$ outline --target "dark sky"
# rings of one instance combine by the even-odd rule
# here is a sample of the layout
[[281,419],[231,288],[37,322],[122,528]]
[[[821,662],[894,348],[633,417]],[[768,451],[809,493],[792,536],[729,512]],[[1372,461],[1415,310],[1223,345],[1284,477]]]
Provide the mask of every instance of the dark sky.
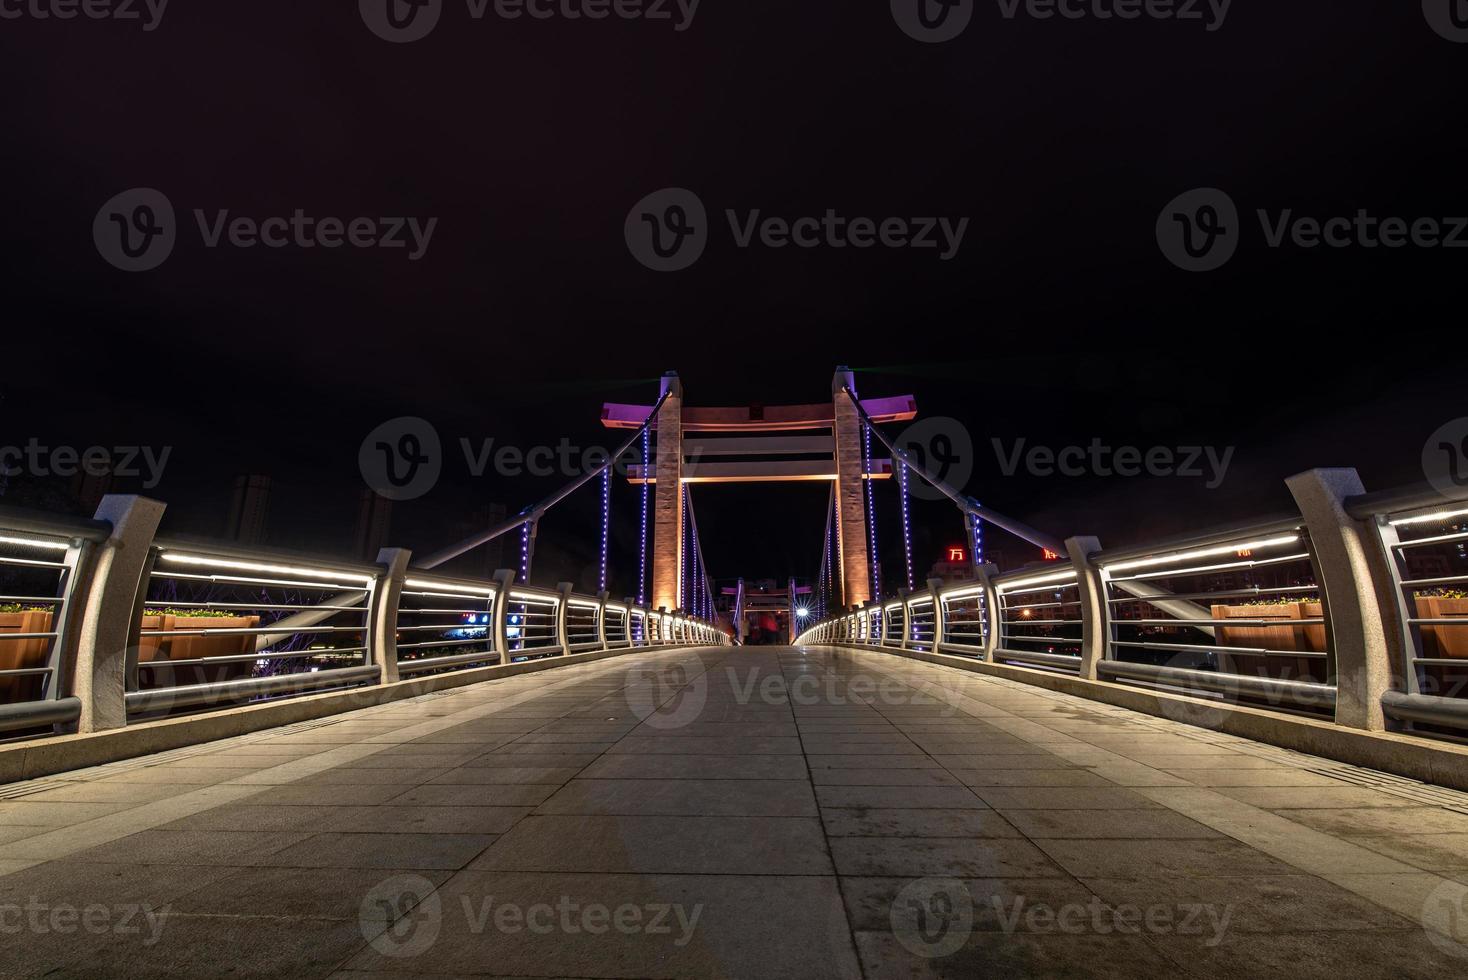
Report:
[[[692,405],[821,401],[836,363],[857,366],[863,395],[914,393],[924,414],[960,419],[976,449],[971,494],[1057,534],[1092,532],[1112,544],[1274,511],[1289,503],[1281,479],[1311,465],[1357,465],[1370,487],[1419,480],[1426,436],[1463,410],[1462,251],[1266,248],[1254,211],[1417,218],[1467,214],[1461,96],[1468,50],[1433,33],[1417,4],[1235,2],[1219,31],[1196,22],[1004,20],[995,2],[978,4],[967,32],[947,44],[921,45],[898,31],[887,3],[704,0],[689,30],[649,21],[471,20],[462,0],[447,0],[438,29],[416,44],[388,45],[367,30],[353,2],[212,4],[173,0],[156,31],[117,21],[8,19],[0,27],[5,104],[3,270],[10,354],[0,375],[0,444],[172,446],[162,485],[174,529],[218,534],[234,474],[258,471],[275,477],[274,544],[344,548],[356,519],[357,449],[370,428],[397,415],[425,416],[454,448],[460,436],[522,444],[608,441],[596,421],[602,400],[652,401],[662,371],[680,370]],[[819,555],[825,487],[694,488],[709,561],[716,576],[812,574]],[[736,248],[724,209],[794,218],[831,209],[848,216],[968,217],[968,236],[951,262],[930,251]],[[1209,491],[1198,480],[1004,477],[990,440],[1237,448],[1225,483]],[[394,249],[204,248],[193,209],[243,216],[414,216],[439,222],[421,261]],[[636,263],[623,240],[623,220],[640,197],[670,185],[694,189],[711,213],[711,244],[692,269],[658,274]],[[1215,273],[1184,273],[1163,258],[1153,228],[1166,202],[1194,187],[1224,188],[1244,214],[1238,255]],[[134,186],[160,189],[179,213],[179,244],[158,270],[127,274],[104,263],[92,241],[92,220],[107,199]],[[529,503],[556,482],[470,480],[459,460],[434,492],[394,514],[400,541],[427,549],[454,538],[477,500]],[[575,501],[545,528],[546,577],[585,577],[595,500]],[[959,533],[950,506],[918,505],[920,566]],[[895,533],[894,502],[884,498],[883,533]]]

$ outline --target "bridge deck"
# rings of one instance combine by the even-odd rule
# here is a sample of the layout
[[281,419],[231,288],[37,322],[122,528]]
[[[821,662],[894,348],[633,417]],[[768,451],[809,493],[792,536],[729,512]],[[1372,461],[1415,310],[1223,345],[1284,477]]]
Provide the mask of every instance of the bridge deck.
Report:
[[1461,899],[1468,876],[1468,798],[1384,781],[1375,786],[1335,765],[1003,681],[877,654],[823,648],[665,650],[506,680],[15,787],[0,809],[0,976],[379,976],[412,974],[587,977],[1165,976],[1436,977],[1463,973],[1466,951],[1422,924]]

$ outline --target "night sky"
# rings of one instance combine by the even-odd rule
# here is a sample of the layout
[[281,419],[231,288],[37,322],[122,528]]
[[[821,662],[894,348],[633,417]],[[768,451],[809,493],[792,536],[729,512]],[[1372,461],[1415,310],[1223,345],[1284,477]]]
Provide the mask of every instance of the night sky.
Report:
[[[1255,212],[1415,218],[1466,215],[1462,97],[1468,49],[1434,34],[1417,2],[1234,3],[1218,31],[1198,22],[1004,19],[997,3],[978,3],[966,33],[944,44],[920,44],[899,31],[887,3],[704,0],[688,30],[649,20],[472,20],[462,0],[447,0],[437,30],[417,43],[388,44],[368,31],[354,2],[209,4],[173,0],[155,31],[124,21],[0,19],[5,103],[3,260],[9,354],[0,373],[0,445],[172,446],[163,482],[147,492],[170,503],[169,530],[218,536],[236,474],[272,476],[271,544],[337,554],[350,544],[361,487],[357,450],[372,427],[402,414],[430,419],[451,454],[436,490],[394,510],[394,541],[426,551],[462,536],[475,505],[496,500],[517,511],[560,481],[472,479],[456,449],[461,436],[521,445],[612,442],[597,420],[603,400],[652,403],[662,371],[679,370],[691,405],[821,402],[837,363],[854,366],[862,395],[915,394],[922,415],[958,418],[974,446],[969,494],[1053,534],[1094,533],[1111,545],[1275,512],[1289,505],[1282,478],[1312,466],[1358,466],[1369,488],[1421,480],[1424,440],[1464,410],[1463,250],[1268,247]],[[827,486],[693,487],[710,569],[719,578],[815,574]],[[767,216],[967,217],[967,236],[951,261],[921,249],[737,248],[724,211]],[[1030,445],[1235,446],[1227,480],[1004,476],[992,440]],[[205,247],[193,209],[212,215],[437,218],[427,250]],[[1243,215],[1238,254],[1217,272],[1185,273],[1165,259],[1153,230],[1168,201],[1199,186],[1225,189]],[[622,235],[635,202],[663,187],[688,187],[708,206],[711,241],[691,269],[659,274],[636,262]],[[178,213],[178,244],[157,270],[123,273],[98,255],[92,222],[108,198],[137,186],[162,190]],[[587,582],[594,560],[595,494],[582,493],[546,522],[536,580]],[[962,532],[951,504],[915,505],[919,574]],[[620,485],[617,592],[632,589],[633,492]],[[30,476],[11,480],[4,501],[66,507],[64,485]],[[897,573],[896,500],[884,487],[880,518],[889,578]]]

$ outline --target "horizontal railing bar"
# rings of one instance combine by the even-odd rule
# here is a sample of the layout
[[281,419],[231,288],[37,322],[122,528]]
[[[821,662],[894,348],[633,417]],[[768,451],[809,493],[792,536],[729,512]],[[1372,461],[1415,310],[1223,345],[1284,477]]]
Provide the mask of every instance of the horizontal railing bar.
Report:
[[226,609],[272,611],[334,611],[363,612],[363,606],[329,605],[308,605],[277,603],[243,602],[232,603],[218,602],[194,602],[162,601],[148,604],[143,613],[149,616],[165,614],[160,609],[208,609],[221,610]]
[[1163,558],[1170,554],[1210,548],[1259,537],[1267,537],[1280,532],[1300,530],[1304,522],[1298,514],[1282,513],[1242,527],[1236,526],[1220,527],[1164,539],[1151,544],[1105,549],[1092,555],[1090,560],[1101,567],[1132,560],[1152,558]]
[[1468,699],[1447,698],[1424,695],[1415,695],[1389,690],[1382,697],[1381,702],[1386,713],[1397,720],[1441,725],[1447,727],[1468,728]]
[[25,559],[0,556],[0,565],[7,565],[30,568],[44,568],[62,570],[69,568],[68,563],[36,559]]
[[1468,659],[1455,658],[1411,657],[1413,664],[1431,666],[1460,667],[1468,668]]
[[366,653],[367,647],[352,647],[338,649],[324,650],[294,651],[281,653],[261,652],[179,660],[151,660],[138,662],[138,669],[156,669],[179,666],[198,666],[219,663],[229,663],[250,662],[259,660],[314,659],[324,656],[337,656]]
[[1403,588],[1413,588],[1455,584],[1468,582],[1468,575],[1461,576],[1448,576],[1435,578],[1404,580],[1400,583]]
[[1299,553],[1256,560],[1251,559],[1211,565],[1153,571],[1132,575],[1111,576],[1107,579],[1111,582],[1142,581],[1161,578],[1180,577],[1240,569],[1259,568],[1309,559],[1309,552]]
[[54,639],[58,636],[58,632],[41,632],[13,633],[0,631],[0,641],[13,641],[33,639]]
[[55,606],[61,606],[65,604],[66,599],[57,597],[33,596],[28,595],[22,596],[14,596],[0,595],[0,603],[12,603],[19,604],[30,603],[38,605]]
[[1401,550],[1454,542],[1468,540],[1468,532],[1456,532],[1448,534],[1416,539],[1402,540],[1394,544],[1394,548]]
[[54,672],[54,668],[50,667],[36,667],[34,668],[18,668],[0,669],[0,677],[46,676],[50,675]]
[[1216,598],[1242,598],[1253,596],[1307,592],[1318,592],[1320,588],[1316,585],[1267,588],[1243,588],[1235,590],[1227,590],[1186,593],[1168,593],[1150,598],[1130,595],[1108,598],[1107,602],[1113,604],[1134,603],[1154,603],[1158,601],[1193,601]]
[[[245,576],[219,575],[207,575],[198,573],[178,572],[155,567],[151,574],[152,578],[186,581],[197,581],[225,585],[261,585],[285,588],[306,589],[325,591],[367,592],[369,587],[368,583],[350,583],[323,581],[284,580]],[[315,607],[303,606],[308,610]]]
[[1180,625],[1193,627],[1212,626],[1235,626],[1243,628],[1292,627],[1297,626],[1322,625],[1326,622],[1323,616],[1297,619],[1203,619],[1192,620],[1172,619],[1128,619],[1116,618],[1112,620],[1112,626],[1145,625],[1175,626]]
[[1419,510],[1428,511],[1448,505],[1468,501],[1468,487],[1454,488],[1445,492],[1427,481],[1417,484],[1362,494],[1347,498],[1344,502],[1344,508],[1349,515],[1360,520],[1368,520],[1378,516],[1393,516]]
[[82,705],[78,696],[24,702],[0,704],[0,730],[10,731],[73,722],[80,718]]
[[240,698],[282,693],[297,693],[309,690],[377,679],[381,671],[375,666],[361,666],[308,673],[198,685],[128,692],[125,697],[128,713],[140,713],[156,708],[190,707],[217,701],[222,702]]
[[492,638],[481,637],[452,640],[432,641],[419,641],[397,644],[396,647],[399,651],[417,649],[427,649],[454,646],[464,646],[474,644],[486,644],[491,643]]
[[141,630],[139,635],[143,637],[187,637],[270,634],[282,635],[328,633],[335,632],[349,632],[360,633],[364,631],[365,626],[323,626],[313,625],[302,627],[277,627],[271,626],[249,627],[194,628],[170,630],[162,629],[149,629]]
[[1185,689],[1192,687],[1217,693],[1248,694],[1311,707],[1333,707],[1336,700],[1336,688],[1314,683],[1185,669],[1107,660],[1098,664],[1098,672],[1105,676],[1164,683]]
[[1115,647],[1121,647],[1163,650],[1175,652],[1196,652],[1215,653],[1242,656],[1259,656],[1292,657],[1310,659],[1325,659],[1329,655],[1325,652],[1307,651],[1286,651],[1267,648],[1232,647],[1197,644],[1179,644],[1115,639],[1110,641]]
[[492,650],[481,653],[472,653],[436,658],[416,660],[400,661],[398,665],[400,676],[418,673],[428,670],[491,661],[498,663],[500,655]]
[[[382,572],[378,565],[339,560],[314,554],[271,547],[244,547],[214,540],[193,539],[175,536],[159,536],[154,543],[159,550],[202,562],[213,560],[250,563],[260,565],[283,565],[307,568],[313,572],[353,575],[368,579],[374,578]],[[366,587],[363,582],[358,588]]]

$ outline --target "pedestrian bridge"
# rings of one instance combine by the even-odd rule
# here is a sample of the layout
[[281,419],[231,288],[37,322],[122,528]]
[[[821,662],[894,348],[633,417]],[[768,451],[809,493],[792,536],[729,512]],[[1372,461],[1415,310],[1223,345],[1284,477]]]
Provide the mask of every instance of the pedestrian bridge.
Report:
[[[1134,975],[1139,969],[1218,977],[1285,969],[1307,976],[1445,976],[1468,962],[1468,842],[1468,489],[1430,485],[1367,492],[1352,470],[1313,470],[1287,480],[1295,508],[1216,530],[1120,546],[1032,529],[956,491],[881,427],[916,415],[913,398],[860,399],[841,370],[829,405],[687,410],[675,376],[652,406],[605,406],[603,424],[631,432],[606,464],[493,528],[425,556],[389,547],[368,562],[161,535],[162,502],[113,495],[90,520],[0,509],[0,932],[0,976],[550,976],[561,977]],[[826,536],[809,582],[762,593],[714,586],[698,532],[692,487],[703,481],[828,480]],[[598,587],[534,582],[535,543],[548,513],[583,487],[599,490],[603,516]],[[918,479],[954,503],[972,569],[958,581],[914,581],[908,497]],[[519,566],[482,578],[452,563],[495,539],[519,540]],[[982,560],[985,529],[1031,544],[1045,560],[1002,570]],[[641,533],[615,599],[608,559],[615,525]],[[904,531],[896,581],[884,580],[876,526],[890,519]],[[748,615],[788,624],[793,646],[743,645]],[[627,485],[614,491],[614,462],[631,455]],[[883,515],[876,488],[883,479],[897,510]]]

